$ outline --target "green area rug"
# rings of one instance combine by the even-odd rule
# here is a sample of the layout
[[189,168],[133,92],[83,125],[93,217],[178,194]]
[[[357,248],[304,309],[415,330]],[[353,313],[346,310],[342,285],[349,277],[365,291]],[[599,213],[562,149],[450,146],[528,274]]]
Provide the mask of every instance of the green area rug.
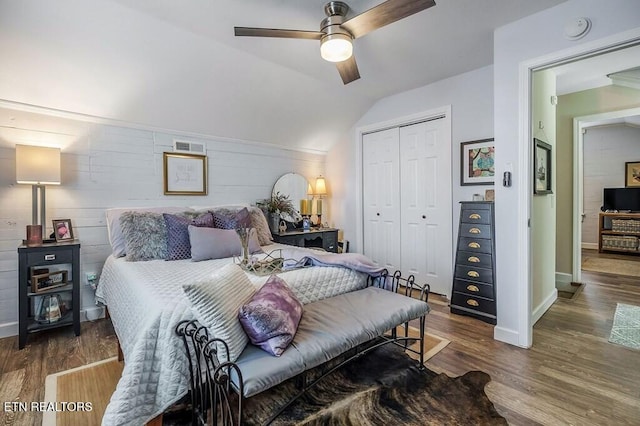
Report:
[[614,320],[609,340],[610,342],[635,349],[640,349],[640,306],[637,306],[618,303],[615,311]]

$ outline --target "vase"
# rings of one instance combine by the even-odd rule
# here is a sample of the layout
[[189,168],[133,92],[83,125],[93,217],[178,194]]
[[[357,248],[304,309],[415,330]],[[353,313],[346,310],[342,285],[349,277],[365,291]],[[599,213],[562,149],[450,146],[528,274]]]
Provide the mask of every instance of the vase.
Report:
[[251,232],[253,228],[237,228],[236,231],[239,237],[241,244],[240,262],[244,265],[248,265],[249,263],[250,254],[249,247],[249,243]]
[[269,227],[271,232],[276,234],[279,233],[280,216],[279,213],[270,213],[269,216]]

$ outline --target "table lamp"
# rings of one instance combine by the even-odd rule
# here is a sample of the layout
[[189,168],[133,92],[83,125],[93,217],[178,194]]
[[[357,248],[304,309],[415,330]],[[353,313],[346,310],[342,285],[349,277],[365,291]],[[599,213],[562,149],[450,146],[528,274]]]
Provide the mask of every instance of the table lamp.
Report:
[[321,175],[316,179],[315,190],[315,196],[319,198],[316,201],[316,212],[318,219],[318,225],[321,226],[322,224],[321,215],[322,217],[322,197],[327,196],[326,183],[325,178]]
[[17,144],[16,147],[16,182],[20,184],[32,184],[32,225],[27,226],[27,243],[36,244],[46,238],[46,200],[45,189],[46,185],[59,185],[61,182],[60,148],[56,148],[22,145]]

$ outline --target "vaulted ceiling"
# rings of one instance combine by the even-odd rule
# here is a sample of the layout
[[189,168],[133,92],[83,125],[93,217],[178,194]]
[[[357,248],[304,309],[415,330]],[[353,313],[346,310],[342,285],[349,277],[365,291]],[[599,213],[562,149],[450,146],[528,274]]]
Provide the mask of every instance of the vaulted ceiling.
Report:
[[[565,0],[436,0],[436,6],[354,40],[354,50],[362,78],[344,86],[333,64],[320,59],[318,41],[304,40],[233,37],[233,26],[319,30],[325,0],[59,0],[0,0],[0,100],[15,102],[161,128],[324,151],[349,137],[349,129],[379,99],[493,63],[493,29],[564,1]],[[381,0],[350,0],[352,16],[379,4]]]

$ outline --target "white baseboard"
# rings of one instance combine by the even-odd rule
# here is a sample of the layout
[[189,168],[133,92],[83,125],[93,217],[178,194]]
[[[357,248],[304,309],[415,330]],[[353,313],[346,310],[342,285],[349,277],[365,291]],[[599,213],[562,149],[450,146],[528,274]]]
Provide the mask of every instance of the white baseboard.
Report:
[[[105,311],[104,307],[100,306],[96,306],[80,310],[80,318],[81,322],[88,321],[93,321],[101,318],[105,318]],[[10,337],[18,335],[18,322],[18,321],[0,324],[0,338]]]
[[555,277],[556,283],[570,283],[573,281],[573,277],[572,274],[571,274],[556,272]]
[[94,321],[98,319],[105,318],[105,308],[102,306],[95,306],[85,309],[81,309],[80,314],[81,322],[88,321]]
[[582,242],[582,249],[585,249],[598,250],[598,243],[590,243]]
[[0,324],[0,338],[2,338],[14,336],[18,335],[18,322],[16,321],[12,322]]
[[551,306],[555,302],[557,298],[557,289],[554,288],[543,302],[537,307],[533,310],[532,315],[532,325],[534,325]]
[[494,329],[494,339],[503,342],[516,346],[521,347],[519,340],[519,334],[517,331],[497,326]]

